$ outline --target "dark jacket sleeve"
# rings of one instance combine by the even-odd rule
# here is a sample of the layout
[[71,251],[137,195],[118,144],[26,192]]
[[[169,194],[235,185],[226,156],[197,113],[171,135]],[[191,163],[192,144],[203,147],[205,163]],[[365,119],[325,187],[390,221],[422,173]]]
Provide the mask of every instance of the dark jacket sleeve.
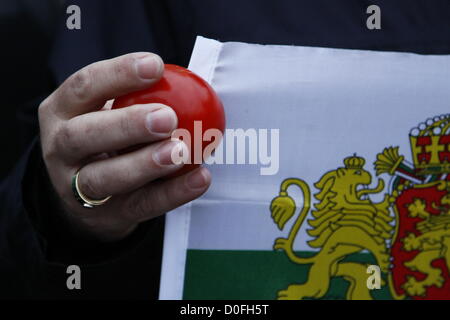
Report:
[[[16,167],[0,186],[0,199],[2,204],[0,215],[0,297],[13,298],[157,298],[159,286],[159,276],[161,260],[164,219],[158,218],[142,224],[131,236],[117,243],[107,244],[77,237],[71,231],[58,204],[57,198],[49,181],[41,155],[39,139],[35,139]],[[74,264],[79,265],[82,271],[82,291],[72,291],[66,288],[67,266]]]
[[6,179],[0,184],[0,204],[1,202],[0,214],[0,297],[10,298],[31,296],[33,284],[29,281],[37,280],[36,273],[38,273],[37,268],[42,262],[42,249],[39,245],[38,235],[33,227],[25,209],[22,188],[26,182],[24,179],[26,172],[27,166],[33,147],[30,147],[25,153],[14,169]]

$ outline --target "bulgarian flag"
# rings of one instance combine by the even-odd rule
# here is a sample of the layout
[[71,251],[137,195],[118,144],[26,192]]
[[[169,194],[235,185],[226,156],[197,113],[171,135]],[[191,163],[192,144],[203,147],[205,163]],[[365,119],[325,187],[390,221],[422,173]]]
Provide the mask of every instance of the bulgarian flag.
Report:
[[[417,152],[441,152],[448,146],[440,144],[446,134],[450,104],[450,57],[401,53],[221,42],[198,36],[189,68],[210,83],[223,101],[227,120],[227,131],[221,144],[207,164],[213,175],[212,186],[203,197],[167,214],[160,294],[161,299],[404,299],[414,297],[413,287],[396,274],[396,255],[392,248],[395,243],[408,254],[412,252],[400,239],[400,225],[410,216],[401,216],[395,207],[397,199],[405,188],[417,188],[429,182],[442,189],[436,196],[431,214],[438,215],[447,209],[445,189],[448,173],[440,171],[431,178],[416,171],[414,158]],[[411,130],[428,126],[437,144],[421,150],[411,144]],[[415,294],[425,298],[431,286],[420,282],[425,276],[416,270],[412,274],[414,284],[426,290]],[[426,218],[415,217],[410,227]],[[433,130],[437,125],[446,130]]]

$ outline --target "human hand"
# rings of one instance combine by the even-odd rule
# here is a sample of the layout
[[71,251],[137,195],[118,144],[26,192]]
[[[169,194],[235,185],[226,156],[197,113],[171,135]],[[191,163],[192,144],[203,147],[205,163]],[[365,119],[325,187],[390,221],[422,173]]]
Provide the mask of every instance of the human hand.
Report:
[[[180,141],[171,141],[170,135],[177,126],[177,118],[175,112],[168,106],[157,104],[136,105],[126,108],[111,110],[111,103],[107,101],[130,92],[146,88],[156,82],[162,75],[164,66],[162,60],[157,55],[149,53],[132,53],[112,59],[94,63],[80,70],[71,76],[39,106],[39,121],[43,157],[49,176],[69,222],[79,231],[104,241],[113,241],[122,239],[132,232],[140,223],[158,216],[198,197],[204,193],[209,186],[211,179],[209,171],[202,167],[181,176],[163,180],[159,179],[178,170],[184,164],[173,164],[171,156],[173,152],[189,152],[186,145]],[[83,207],[76,199],[71,188],[72,178],[79,169],[79,187],[83,194],[90,199],[101,199],[113,195],[105,204],[89,209]],[[137,145],[141,146],[125,153],[115,153]]]

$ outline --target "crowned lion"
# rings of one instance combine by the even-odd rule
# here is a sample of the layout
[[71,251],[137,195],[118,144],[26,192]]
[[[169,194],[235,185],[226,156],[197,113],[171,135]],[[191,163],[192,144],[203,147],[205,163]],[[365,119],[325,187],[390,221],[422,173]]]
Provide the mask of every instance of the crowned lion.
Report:
[[413,218],[421,218],[423,221],[416,223],[417,229],[421,233],[418,237],[414,233],[410,233],[402,240],[404,249],[409,252],[416,250],[421,251],[410,260],[405,262],[405,266],[413,271],[417,271],[425,275],[424,279],[419,280],[412,276],[407,276],[407,280],[403,287],[410,296],[425,296],[427,288],[433,286],[440,288],[444,285],[445,281],[442,270],[432,264],[436,259],[444,258],[448,271],[450,269],[450,185],[444,183],[447,187],[447,194],[441,198],[441,206],[437,206],[434,202],[432,208],[439,210],[440,214],[434,215],[427,211],[427,204],[425,199],[416,198],[413,202],[407,205],[409,216]]
[[347,293],[347,299],[372,299],[367,284],[367,265],[355,262],[343,262],[343,259],[352,254],[368,250],[373,256],[383,272],[387,272],[389,265],[389,251],[386,243],[392,236],[394,229],[391,223],[394,218],[389,214],[389,196],[385,194],[383,202],[375,203],[368,198],[368,194],[379,193],[384,190],[384,181],[379,179],[377,187],[369,189],[372,179],[371,174],[364,169],[365,160],[355,155],[344,160],[345,167],[330,171],[323,176],[314,186],[320,191],[314,195],[318,202],[311,211],[312,219],[306,221],[311,228],[307,232],[314,239],[308,242],[309,246],[320,250],[313,256],[306,258],[298,256],[293,249],[293,243],[311,208],[311,194],[307,183],[300,179],[292,178],[284,180],[281,185],[279,196],[272,200],[270,210],[273,219],[281,231],[294,214],[296,207],[295,201],[287,194],[288,186],[295,185],[300,188],[303,194],[303,204],[287,238],[279,238],[275,240],[274,250],[284,250],[291,261],[300,264],[310,264],[308,279],[305,283],[289,285],[287,289],[278,292],[278,299],[288,299],[321,298],[328,292],[331,277],[342,277],[350,283]]

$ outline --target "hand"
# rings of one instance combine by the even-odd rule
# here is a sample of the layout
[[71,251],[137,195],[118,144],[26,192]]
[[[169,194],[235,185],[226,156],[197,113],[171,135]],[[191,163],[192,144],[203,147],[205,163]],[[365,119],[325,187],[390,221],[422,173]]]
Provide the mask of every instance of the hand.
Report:
[[[71,224],[76,230],[104,241],[113,241],[122,239],[132,232],[140,223],[158,216],[198,197],[204,193],[209,186],[211,178],[207,169],[201,168],[181,176],[165,180],[158,179],[178,170],[183,164],[173,164],[171,160],[171,151],[188,152],[186,145],[180,141],[170,141],[170,134],[177,126],[177,118],[175,112],[168,106],[158,104],[136,105],[127,108],[111,110],[109,100],[135,90],[139,90],[152,85],[161,77],[164,66],[160,57],[150,53],[133,53],[89,65],[72,75],[39,106],[40,131],[43,156],[51,181],[64,209],[64,213]],[[81,192],[91,199],[102,199],[112,194],[111,199],[103,205],[87,210],[75,199],[71,187],[71,179],[80,168],[79,183]],[[125,153],[115,153],[136,145],[144,146]]]

